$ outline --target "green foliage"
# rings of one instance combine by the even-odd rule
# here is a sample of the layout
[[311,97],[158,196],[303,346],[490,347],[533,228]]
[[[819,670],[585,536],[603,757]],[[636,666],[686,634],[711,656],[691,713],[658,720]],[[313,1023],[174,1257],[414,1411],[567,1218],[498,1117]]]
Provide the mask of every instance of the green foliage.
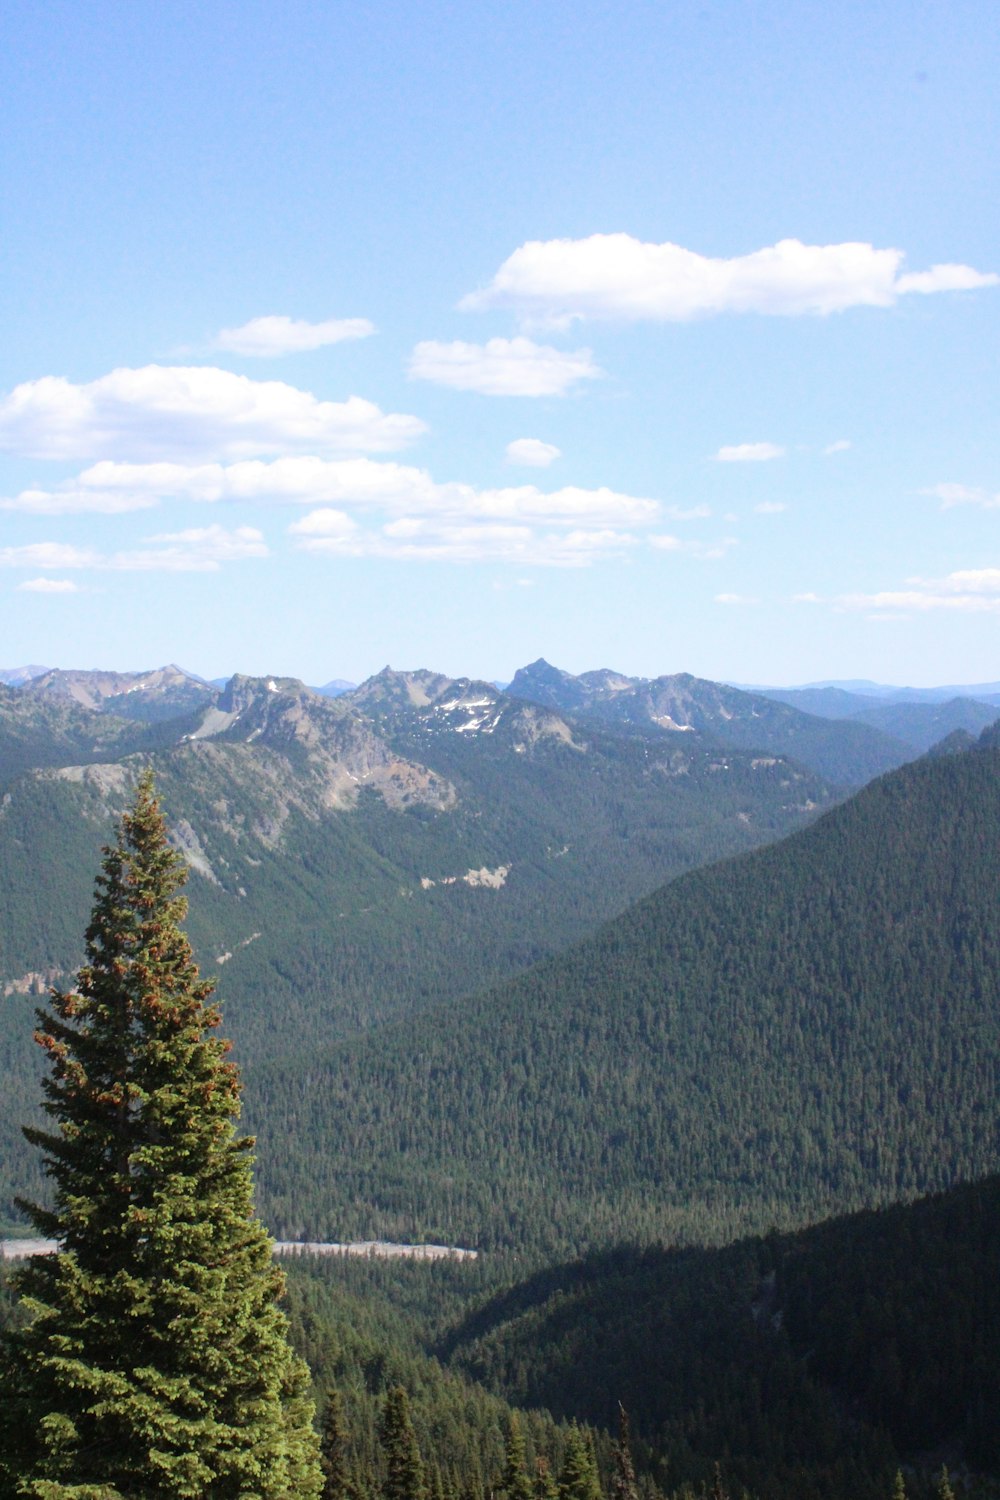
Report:
[[602,1500],[600,1483],[594,1455],[585,1435],[575,1425],[570,1428],[563,1465],[559,1477],[559,1490],[560,1500]]
[[212,985],[199,979],[181,923],[183,863],[167,843],[164,822],[147,775],[104,858],[77,991],[53,994],[52,1013],[40,1012],[38,1038],[49,1058],[45,1108],[55,1128],[26,1131],[42,1150],[56,1191],[53,1209],[30,1209],[35,1228],[59,1240],[59,1253],[31,1260],[15,1279],[32,1318],[9,1335],[5,1375],[8,1481],[39,1500],[104,1496],[197,1497],[318,1495],[319,1480],[305,1367],[291,1354],[277,1302],[283,1281],[272,1263],[268,1236],[253,1215],[249,1141],[235,1136],[240,1084],[226,1044],[213,1034],[220,1013],[207,1002]]
[[532,1500],[532,1488],[526,1470],[525,1443],[516,1411],[512,1412],[509,1423],[502,1485],[502,1489],[508,1500]]
[[383,1410],[381,1435],[386,1457],[386,1481],[384,1487],[384,1500],[426,1500],[427,1494],[424,1465],[410,1417],[407,1393],[402,1386],[394,1386],[387,1393]]
[[[295,1070],[309,1069],[318,1047],[497,982],[579,939],[667,878],[707,859],[758,845],[804,822],[833,798],[826,783],[785,761],[591,727],[574,746],[555,732],[530,737],[524,705],[508,704],[493,732],[476,737],[441,730],[440,717],[414,714],[374,726],[351,711],[299,691],[245,691],[246,709],[221,735],[176,744],[155,756],[158,784],[176,842],[188,852],[198,893],[190,932],[203,966],[219,964],[219,993],[245,1076],[248,1116],[260,1122],[273,1100],[257,1095],[265,1061],[285,1054]],[[23,776],[11,786],[0,824],[0,983],[42,991],[78,967],[88,899],[85,874],[134,785],[139,763],[126,762]],[[0,1009],[0,1057],[12,1090],[0,1114],[0,1214],[10,1215],[13,1194],[44,1190],[15,1130],[37,1096],[37,1064],[31,1060],[32,996],[15,992]],[[352,808],[330,809],[346,778],[327,784],[311,758],[315,746],[335,757],[358,738],[365,753],[428,767],[456,788],[458,801],[444,812],[416,803],[404,811],[366,790]],[[294,1193],[272,1201],[286,1230],[297,1234],[309,1208],[297,1179]],[[472,887],[458,877],[482,868],[508,868],[502,888]],[[293,1129],[294,1151],[310,1152],[310,1142]]]
[[323,1418],[321,1440],[321,1464],[324,1478],[322,1494],[322,1500],[347,1500],[353,1494],[348,1461],[348,1437],[341,1394],[335,1387],[329,1391]]
[[[610,1428],[623,1402],[634,1421],[643,1463],[668,1482],[710,1484],[714,1460],[722,1456],[736,1485],[773,1496],[886,1495],[901,1460],[917,1464],[936,1451],[956,1454],[971,1471],[1000,1478],[1000,1260],[1000,1176],[918,1202],[823,1223],[801,1232],[742,1241],[718,1250],[613,1250],[561,1267],[548,1267],[486,1299],[437,1341],[442,1358],[519,1406],[544,1406],[563,1419],[574,1417]],[[918,1493],[930,1491],[930,1475],[923,1475]],[[618,1453],[629,1448],[620,1434]]]
[[685,876],[639,904],[585,943],[512,982],[349,1044],[263,1067],[255,1074],[263,1193],[273,1223],[317,1236],[430,1240],[558,1253],[623,1239],[711,1240],[942,1188],[1000,1166],[996,1104],[1000,1085],[1000,753],[978,750],[901,768],[782,844]]

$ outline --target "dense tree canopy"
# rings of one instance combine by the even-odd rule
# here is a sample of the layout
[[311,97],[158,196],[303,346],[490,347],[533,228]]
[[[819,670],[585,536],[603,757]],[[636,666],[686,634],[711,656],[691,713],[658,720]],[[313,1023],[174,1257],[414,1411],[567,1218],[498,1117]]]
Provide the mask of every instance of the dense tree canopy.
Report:
[[52,1129],[27,1132],[43,1152],[56,1191],[53,1210],[32,1209],[35,1227],[59,1242],[59,1254],[34,1257],[18,1279],[31,1319],[8,1339],[5,1378],[7,1492],[53,1500],[258,1496],[262,1500],[318,1495],[320,1478],[305,1367],[289,1350],[269,1238],[253,1214],[249,1140],[235,1135],[240,1085],[225,1042],[214,1035],[220,1014],[209,1002],[211,984],[200,979],[183,932],[182,861],[170,848],[150,775],[145,775],[114,847],[107,848],[86,939],[88,960],[72,993],[54,993],[51,1013],[40,1012],[38,1038],[52,1065],[44,1087]]

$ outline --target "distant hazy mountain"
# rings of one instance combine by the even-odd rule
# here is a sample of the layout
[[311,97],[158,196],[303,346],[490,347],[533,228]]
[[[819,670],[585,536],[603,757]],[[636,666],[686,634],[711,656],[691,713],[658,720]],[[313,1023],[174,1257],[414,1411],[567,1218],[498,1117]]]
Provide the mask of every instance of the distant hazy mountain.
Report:
[[762,695],[818,716],[871,726],[922,753],[958,729],[975,736],[998,717],[1000,698],[995,703],[983,698],[960,697],[911,700],[898,697],[879,699],[828,687],[790,690],[768,690]]
[[337,697],[353,690],[358,684],[342,679],[333,679],[315,690],[324,696]]
[[711,744],[792,757],[829,779],[856,786],[902,763],[912,755],[910,747],[869,725],[837,722],[795,709],[770,698],[681,673],[649,680],[629,678],[605,669],[574,676],[540,660],[517,672],[508,691],[513,695],[623,728],[631,726],[663,732],[677,738],[690,733]]
[[125,673],[52,669],[24,684],[27,694],[55,702],[71,702],[85,708],[143,722],[154,722],[178,716],[205,705],[215,697],[215,689],[201,679],[175,666],[171,665],[143,673]]
[[945,685],[926,688],[917,688],[880,684],[866,680],[835,680],[804,684],[795,688],[737,684],[746,690],[784,699],[788,695],[831,692],[842,693],[868,700],[874,698],[887,702],[942,702],[955,698],[968,698],[1000,704],[1000,681],[975,685]]
[[820,687],[786,688],[742,687],[742,691],[751,692],[798,709],[804,712],[831,719],[846,719],[881,705],[886,701],[871,695],[838,687]]
[[18,686],[49,671],[47,667],[36,665],[30,665],[16,668],[0,669],[0,683],[14,686]]
[[919,751],[926,751],[959,729],[976,736],[1000,716],[1000,705],[967,698],[955,698],[942,702],[901,702],[877,705],[852,716],[851,722],[868,724],[903,741]]

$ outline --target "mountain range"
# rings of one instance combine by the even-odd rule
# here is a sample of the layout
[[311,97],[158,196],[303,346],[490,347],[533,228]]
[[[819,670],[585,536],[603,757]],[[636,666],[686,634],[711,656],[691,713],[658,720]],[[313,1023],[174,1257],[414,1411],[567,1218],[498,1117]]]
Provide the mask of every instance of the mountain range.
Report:
[[[389,669],[335,699],[286,678],[234,678],[217,690],[171,668],[148,674],[46,674],[1,694],[0,1058],[9,1086],[0,1132],[0,1211],[37,1178],[16,1126],[35,1109],[38,1069],[30,1042],[33,997],[78,965],[99,849],[146,759],[153,761],[175,839],[192,869],[190,929],[206,969],[214,970],[247,1082],[247,1111],[261,1138],[260,1184],[271,1221],[282,1236],[424,1238],[568,1250],[624,1232],[706,1238],[931,1189],[996,1166],[996,1137],[983,1105],[995,1067],[995,920],[985,895],[995,874],[996,754],[988,745],[902,767],[837,808],[851,782],[910,753],[869,726],[846,725],[685,675],[641,684],[606,671],[573,677],[538,661],[502,692],[493,684]],[[950,1093],[949,1111],[924,1080],[933,1066]],[[839,768],[836,784],[802,764],[807,756]],[[747,851],[802,829],[768,851]]]
[[147,760],[154,765],[175,840],[192,869],[190,929],[203,964],[216,972],[229,1026],[247,1070],[310,1037],[317,1045],[483,987],[561,949],[678,872],[780,836],[833,804],[846,790],[761,743],[754,751],[724,748],[705,730],[669,737],[660,728],[593,723],[501,692],[491,684],[386,670],[351,693],[331,698],[286,678],[234,678],[219,690],[171,667],[140,674],[46,672],[20,688],[0,687],[0,958],[0,1049],[9,1085],[0,1131],[0,1212],[7,1211],[25,1161],[16,1128],[38,1096],[30,1038],[35,996],[70,977],[79,963],[100,850]]
[[[645,1495],[751,1493],[781,1500],[881,1500],[904,1463],[907,1493],[923,1500],[931,1469],[960,1469],[969,1493],[1000,1471],[998,1380],[1000,1161],[1000,726],[989,703],[968,696],[891,702],[836,686],[751,693],[681,674],[644,681],[605,670],[575,676],[538,660],[507,685],[387,668],[358,687],[239,676],[211,685],[173,666],[138,674],[29,670],[0,691],[0,1218],[15,1223],[14,1195],[43,1196],[46,1186],[17,1126],[37,1113],[39,1063],[30,1039],[37,996],[77,966],[100,845],[152,761],[176,845],[189,864],[190,929],[206,970],[214,970],[244,1076],[246,1125],[257,1134],[259,1202],[282,1238],[440,1240],[478,1247],[480,1259],[420,1268],[305,1261],[291,1270],[292,1331],[319,1384],[346,1393],[356,1476],[377,1473],[380,1408],[391,1385],[409,1389],[422,1444],[442,1459],[431,1492],[477,1494],[500,1484],[513,1408],[523,1407],[529,1459],[560,1466],[585,1421],[606,1483],[616,1456],[607,1432],[626,1403]],[[11,1315],[0,1273],[0,1324]]]

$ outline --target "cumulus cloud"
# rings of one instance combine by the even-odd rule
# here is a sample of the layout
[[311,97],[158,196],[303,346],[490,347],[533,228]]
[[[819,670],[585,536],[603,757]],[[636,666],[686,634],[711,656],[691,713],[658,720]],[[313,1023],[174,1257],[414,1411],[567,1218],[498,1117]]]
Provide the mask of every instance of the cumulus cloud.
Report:
[[459,305],[463,310],[509,309],[531,324],[563,327],[583,319],[679,322],[728,313],[754,313],[780,316],[825,315],[857,306],[891,307],[900,295],[974,289],[996,284],[1000,277],[960,265],[938,265],[925,272],[901,274],[905,253],[860,242],[815,246],[790,238],[743,256],[711,258],[672,243],[646,243],[624,233],[595,234],[586,238],[526,242],[502,264],[488,287],[465,296]]
[[457,341],[449,343],[426,341],[416,345],[410,360],[409,371],[410,378],[426,380],[455,389],[495,396],[521,396],[530,397],[561,396],[581,380],[598,378],[602,373],[594,361],[590,350],[562,351],[547,345],[540,345],[525,337],[511,339],[495,338],[482,345]]
[[375,326],[366,318],[331,319],[316,324],[280,315],[255,317],[240,327],[222,329],[212,341],[213,347],[249,357],[273,357],[294,353],[307,352],[344,341],[362,339],[375,333]]
[[321,401],[308,392],[278,381],[258,381],[218,368],[150,365],[140,369],[120,368],[86,385],[51,376],[23,383],[0,400],[0,449],[30,457],[66,460],[113,456],[126,460],[241,458],[279,452],[384,452],[398,449],[421,435],[426,427],[417,417],[384,413],[370,401],[353,396],[342,402]]
[[129,464],[106,461],[92,466],[72,482],[82,493],[91,487],[102,497],[118,493],[136,498],[176,497],[205,502],[266,502],[357,507],[366,510],[384,510],[393,515],[448,514],[465,518],[511,518],[577,524],[649,525],[661,512],[656,500],[629,495],[603,487],[591,489],[569,486],[546,492],[532,484],[480,490],[462,481],[436,482],[426,470],[390,461],[377,462],[366,458],[328,460],[312,457],[244,461],[229,465]]
[[90,548],[53,542],[44,542],[0,548],[0,566],[68,570],[216,572],[223,563],[268,555],[262,534],[254,528],[242,527],[229,531],[218,525],[208,527],[148,536],[139,548],[106,553]]
[[948,509],[961,505],[972,505],[987,509],[1000,508],[1000,492],[996,493],[991,492],[982,487],[970,486],[957,483],[941,483],[921,492],[939,499],[943,509]]
[[840,439],[826,445],[823,449],[824,456],[832,456],[850,449],[852,445],[849,439]]
[[971,614],[1000,613],[1000,567],[956,570],[940,579],[909,578],[905,589],[880,591],[876,593],[845,595],[834,601],[839,609],[850,611],[862,610],[876,616],[887,612],[897,615],[940,611]]
[[[688,523],[709,517],[707,505],[679,506],[602,487],[563,486],[546,490],[531,482],[482,489],[461,481],[437,482],[426,470],[394,461],[367,458],[329,459],[311,455],[229,463],[131,462],[103,460],[86,468],[61,489],[45,493],[45,507],[83,511],[89,506],[112,513],[174,500],[225,506],[274,505],[307,507],[308,511],[291,529],[301,548],[343,557],[432,558],[462,562],[484,560],[576,567],[626,553],[664,519]],[[148,536],[139,548],[107,554],[49,543],[0,551],[0,565],[47,568],[206,570],[243,557],[263,556],[267,552],[261,533],[249,527],[210,526]],[[706,558],[722,556],[734,539],[706,542],[653,535],[652,546]]]
[[546,468],[555,460],[562,456],[561,451],[556,445],[534,438],[522,438],[511,442],[506,446],[505,454],[507,462],[514,465],[539,468]]
[[71,580],[59,580],[39,577],[34,579],[25,581],[18,585],[18,591],[45,594],[62,594],[75,593],[79,591],[76,583]]
[[725,463],[762,462],[774,460],[785,456],[786,448],[770,442],[754,442],[720,447],[714,456],[716,461]]

